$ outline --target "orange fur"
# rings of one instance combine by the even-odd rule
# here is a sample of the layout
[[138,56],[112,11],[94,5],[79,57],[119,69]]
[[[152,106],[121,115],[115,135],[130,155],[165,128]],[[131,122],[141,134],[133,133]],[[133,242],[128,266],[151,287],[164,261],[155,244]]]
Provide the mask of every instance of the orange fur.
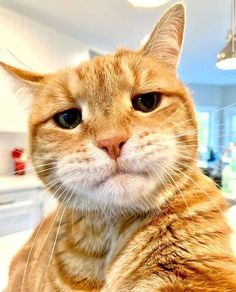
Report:
[[[33,88],[33,99],[29,119],[29,140],[31,157],[39,176],[60,203],[56,211],[41,222],[30,239],[12,261],[7,292],[48,291],[220,291],[236,291],[236,261],[232,254],[229,238],[231,232],[224,217],[227,206],[219,191],[211,180],[204,176],[196,165],[197,155],[197,125],[192,101],[188,91],[176,76],[176,65],[181,46],[184,22],[184,8],[179,4],[170,9],[158,24],[146,46],[138,51],[120,49],[112,55],[98,57],[75,68],[68,68],[47,76],[34,74],[1,64],[5,71],[23,86]],[[161,103],[154,111],[147,113],[135,111],[131,101],[133,97],[146,92],[161,92]],[[79,108],[82,112],[82,123],[72,130],[60,129],[52,119],[55,114],[71,108]],[[120,156],[117,160],[112,159],[96,144],[99,139],[106,139],[114,134],[128,137]]]

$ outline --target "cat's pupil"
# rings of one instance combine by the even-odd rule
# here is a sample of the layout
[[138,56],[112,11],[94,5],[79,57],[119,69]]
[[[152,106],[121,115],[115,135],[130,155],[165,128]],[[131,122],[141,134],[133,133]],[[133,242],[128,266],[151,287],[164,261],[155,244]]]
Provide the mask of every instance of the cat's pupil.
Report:
[[151,109],[153,106],[155,102],[155,99],[153,94],[148,94],[148,95],[140,97],[141,101],[141,102],[146,108]]
[[62,118],[67,124],[72,125],[74,124],[77,119],[77,113],[73,111],[68,111],[70,112],[65,112],[62,116]]
[[81,121],[82,118],[81,111],[77,109],[71,109],[64,111],[55,115],[54,119],[57,124],[58,125],[63,128],[68,129],[72,129],[76,127]]
[[132,103],[135,110],[143,112],[148,112],[152,111],[158,106],[160,102],[160,98],[161,98],[159,93],[151,92],[153,93],[148,93],[140,95],[134,98],[133,97]]

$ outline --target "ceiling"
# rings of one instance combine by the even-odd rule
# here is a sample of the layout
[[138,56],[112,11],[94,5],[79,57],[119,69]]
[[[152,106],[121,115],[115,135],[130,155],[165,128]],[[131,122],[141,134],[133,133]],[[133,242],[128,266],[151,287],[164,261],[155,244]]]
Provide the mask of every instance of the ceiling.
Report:
[[[82,41],[97,47],[108,50],[112,50],[117,47],[124,46],[135,48],[139,47],[140,41],[145,35],[151,31],[157,20],[164,10],[176,1],[172,0],[168,4],[155,8],[135,8],[129,4],[126,0],[101,0],[97,1],[93,0],[42,0],[38,1],[26,0],[0,0],[1,4],[18,12],[31,17],[59,31],[72,35]],[[179,68],[179,74],[186,83],[191,83],[214,84],[223,85],[236,84],[236,70],[230,71],[221,71],[216,68],[215,63],[217,53],[222,49],[226,42],[225,37],[230,25],[230,0],[185,0],[187,11],[187,22],[184,47]]]

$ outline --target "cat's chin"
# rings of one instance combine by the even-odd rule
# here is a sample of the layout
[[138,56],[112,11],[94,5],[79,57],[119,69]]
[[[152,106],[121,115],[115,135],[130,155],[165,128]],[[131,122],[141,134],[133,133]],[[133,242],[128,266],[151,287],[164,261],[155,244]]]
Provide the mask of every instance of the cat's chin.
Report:
[[149,176],[145,173],[118,172],[112,175],[89,187],[83,188],[77,187],[75,191],[77,197],[78,209],[80,204],[84,209],[89,210],[100,209],[110,209],[114,211],[118,208],[126,209],[139,210],[144,211],[148,209],[153,207],[153,193],[157,186],[155,181]]
[[106,168],[110,171],[93,172],[95,173],[88,175],[87,173],[67,176],[66,175],[62,176],[61,181],[65,187],[68,187],[73,193],[71,205],[75,208],[91,211],[92,210],[105,210],[109,209],[113,211],[117,211],[120,209],[145,211],[149,210],[158,205],[159,206],[162,200],[162,197],[160,191],[162,183],[161,178],[162,178],[161,173],[157,176],[153,173],[142,170],[136,170],[126,167],[117,167],[115,168]]
[[94,188],[100,188],[102,185],[111,183],[112,184],[119,185],[125,183],[126,185],[129,181],[130,180],[142,178],[148,178],[148,174],[144,172],[132,172],[122,171],[118,171],[108,176],[104,179],[94,185]]

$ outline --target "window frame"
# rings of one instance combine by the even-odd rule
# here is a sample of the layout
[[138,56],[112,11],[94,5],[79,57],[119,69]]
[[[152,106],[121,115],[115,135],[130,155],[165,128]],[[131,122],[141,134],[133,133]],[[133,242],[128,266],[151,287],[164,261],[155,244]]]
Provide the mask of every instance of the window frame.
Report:
[[[219,114],[217,110],[217,106],[205,106],[199,105],[201,106],[196,106],[196,115],[197,117],[197,112],[208,112],[209,114],[209,130],[208,143],[208,147],[212,148],[213,150],[218,152],[219,138]],[[200,144],[199,147],[201,146]]]
[[224,117],[225,125],[224,130],[225,130],[223,134],[222,132],[222,136],[224,133],[224,140],[223,138],[224,143],[224,147],[225,146],[227,147],[231,141],[232,134],[231,136],[232,122],[233,116],[236,115],[236,106],[232,107],[231,107],[224,109]]

